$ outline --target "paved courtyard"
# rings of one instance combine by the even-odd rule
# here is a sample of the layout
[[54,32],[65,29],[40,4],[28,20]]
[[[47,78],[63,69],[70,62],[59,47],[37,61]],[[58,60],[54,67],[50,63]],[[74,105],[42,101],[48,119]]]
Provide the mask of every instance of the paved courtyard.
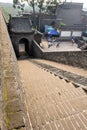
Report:
[[[51,47],[48,48],[48,44],[49,44],[46,40],[42,40],[42,44],[41,44],[44,49],[44,51],[52,51],[50,52],[55,51],[80,51],[80,50],[77,45],[76,43],[73,43],[69,41],[66,42],[53,42]],[[59,43],[59,46],[57,47],[56,48],[57,43]]]

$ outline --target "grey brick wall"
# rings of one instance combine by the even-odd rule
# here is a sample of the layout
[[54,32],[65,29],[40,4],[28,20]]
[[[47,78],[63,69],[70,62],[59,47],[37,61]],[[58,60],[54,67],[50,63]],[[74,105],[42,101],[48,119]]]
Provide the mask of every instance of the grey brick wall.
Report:
[[43,56],[43,58],[49,60],[54,61],[65,64],[70,65],[75,67],[79,67],[82,68],[87,69],[87,51],[72,51],[70,52],[45,52]]
[[44,52],[37,43],[33,43],[33,52],[35,56],[35,57],[49,60],[54,61],[56,62],[65,64],[73,66],[82,68],[87,69],[87,51],[75,51],[61,52]]
[[33,56],[37,58],[38,56],[38,58],[42,58],[43,54],[43,51],[39,45],[34,41],[32,43],[32,52]]

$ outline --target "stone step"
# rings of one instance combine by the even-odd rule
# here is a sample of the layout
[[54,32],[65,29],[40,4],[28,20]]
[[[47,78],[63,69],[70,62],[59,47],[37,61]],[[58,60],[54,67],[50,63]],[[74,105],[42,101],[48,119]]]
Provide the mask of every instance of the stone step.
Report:
[[86,118],[87,104],[87,96],[85,92],[83,91],[81,87],[76,87],[70,82],[66,82],[64,78],[59,79],[61,78],[58,76],[56,76],[52,73],[48,73],[51,71],[46,71],[50,68],[47,65],[48,69],[46,69],[41,66],[41,67],[36,64],[32,63],[29,58],[29,60],[19,61],[19,65],[21,77],[23,81],[23,87],[25,91],[27,102],[27,109],[29,116],[29,117],[31,124],[33,130],[77,130],[75,129],[79,130],[81,129],[86,130],[87,126],[86,125],[87,116]]
[[31,60],[32,62],[36,64],[40,67],[44,69],[45,69],[51,73],[52,73],[56,76],[58,76],[62,79],[65,79],[65,81],[70,82],[72,82],[75,86],[76,87],[80,87],[80,85],[82,89],[83,87],[86,91],[87,89],[87,78],[83,76],[73,73],[60,69],[53,66],[38,62],[38,61]]

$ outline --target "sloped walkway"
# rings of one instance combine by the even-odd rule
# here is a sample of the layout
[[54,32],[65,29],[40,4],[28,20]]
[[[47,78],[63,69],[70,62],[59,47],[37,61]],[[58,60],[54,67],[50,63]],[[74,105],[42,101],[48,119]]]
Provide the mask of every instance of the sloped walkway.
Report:
[[26,98],[26,102],[27,112],[29,119],[30,129],[33,130],[87,130],[87,95],[80,87],[76,88],[74,86],[70,81],[69,83],[64,80],[59,78],[56,75],[56,77],[43,69],[40,68],[28,60],[21,60],[19,61],[18,61],[20,72],[20,74],[22,79],[23,87]]
[[47,64],[42,62],[39,62],[39,60],[34,61],[36,60],[31,60],[33,63],[40,67],[44,69],[46,69],[46,71],[48,71],[56,76],[57,76],[62,79],[63,79],[68,82],[72,82],[76,87],[81,87],[85,89],[86,91],[87,89],[87,78],[86,77],[81,75],[82,74],[77,74],[73,72],[69,72],[68,70],[64,70],[57,67],[59,66],[56,67],[52,65]]
[[63,64],[52,61],[48,60],[40,59],[34,59],[34,61],[44,64],[50,65],[63,70],[65,71],[69,71],[69,72],[77,74],[83,76],[87,78],[87,70],[85,70],[82,68],[75,67]]

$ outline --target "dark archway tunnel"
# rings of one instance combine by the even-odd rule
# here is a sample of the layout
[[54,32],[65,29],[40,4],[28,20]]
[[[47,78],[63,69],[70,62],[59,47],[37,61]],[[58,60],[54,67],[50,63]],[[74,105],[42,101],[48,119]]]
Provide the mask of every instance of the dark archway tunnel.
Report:
[[29,47],[29,40],[25,38],[23,38],[19,40],[19,45],[18,43],[19,51],[19,57],[22,56],[29,56],[29,50],[30,52]]

